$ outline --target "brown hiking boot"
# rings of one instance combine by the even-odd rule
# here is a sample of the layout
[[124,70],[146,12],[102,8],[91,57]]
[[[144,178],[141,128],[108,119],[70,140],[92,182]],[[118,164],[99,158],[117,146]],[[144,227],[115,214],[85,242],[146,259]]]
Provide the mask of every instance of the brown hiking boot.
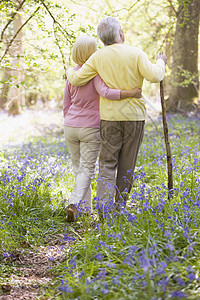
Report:
[[77,209],[75,205],[73,204],[71,204],[67,206],[66,210],[67,214],[66,219],[67,222],[74,222],[76,218],[77,214]]

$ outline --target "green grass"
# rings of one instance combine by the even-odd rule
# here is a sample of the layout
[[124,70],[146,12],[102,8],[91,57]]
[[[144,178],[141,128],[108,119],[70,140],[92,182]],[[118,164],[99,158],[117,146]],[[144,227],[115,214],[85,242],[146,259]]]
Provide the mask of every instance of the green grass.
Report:
[[[74,181],[71,163],[66,151],[64,140],[62,136],[49,139],[39,139],[34,142],[2,148],[0,154],[1,175],[0,188],[0,225],[1,243],[0,247],[2,268],[0,275],[3,281],[8,275],[8,268],[11,275],[16,265],[12,259],[17,249],[20,254],[30,250],[36,252],[41,246],[58,245],[62,247],[62,255],[65,259],[51,259],[51,264],[47,273],[52,279],[50,283],[41,286],[39,299],[146,299],[150,300],[165,299],[200,299],[199,282],[200,258],[200,178],[199,174],[200,162],[200,130],[198,117],[188,118],[177,116],[172,116],[168,119],[173,162],[174,198],[168,201],[167,184],[166,153],[160,118],[158,122],[158,128],[156,132],[151,124],[146,125],[144,139],[139,155],[134,177],[134,184],[127,204],[127,208],[118,213],[112,211],[106,214],[103,223],[99,222],[97,212],[91,217],[87,217],[83,214],[78,217],[78,221],[74,224],[66,224],[64,208],[65,202],[72,190]],[[93,195],[95,198],[96,177],[92,181]]]

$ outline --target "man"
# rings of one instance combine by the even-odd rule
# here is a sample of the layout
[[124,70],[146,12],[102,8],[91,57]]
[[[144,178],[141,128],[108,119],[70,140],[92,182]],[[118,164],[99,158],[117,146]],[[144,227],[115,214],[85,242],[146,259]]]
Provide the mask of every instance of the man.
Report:
[[[99,178],[97,184],[97,197],[102,208],[107,200],[113,198],[115,193],[115,202],[117,206],[121,200],[126,201],[132,186],[132,179],[138,153],[143,138],[144,130],[146,108],[144,99],[128,98],[121,100],[111,100],[101,97],[100,104],[100,113],[101,123],[100,128],[101,142],[99,162]],[[85,84],[91,79],[98,74],[110,88],[124,89],[128,89],[136,87],[142,88],[144,78],[151,82],[159,82],[164,78],[165,70],[165,66],[167,59],[166,55],[158,55],[156,64],[152,64],[145,53],[141,49],[124,44],[124,34],[119,22],[114,17],[105,17],[99,24],[97,30],[97,34],[105,46],[93,54],[82,67],[79,71],[68,70],[67,75],[68,81],[75,86],[80,86]]]

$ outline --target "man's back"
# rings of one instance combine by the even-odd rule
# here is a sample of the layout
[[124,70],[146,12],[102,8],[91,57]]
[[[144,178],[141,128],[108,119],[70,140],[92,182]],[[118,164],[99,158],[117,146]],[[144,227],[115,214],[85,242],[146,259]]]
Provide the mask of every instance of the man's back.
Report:
[[113,88],[128,89],[136,87],[141,87],[143,82],[143,78],[140,73],[138,67],[138,59],[140,55],[141,51],[139,48],[128,46],[124,44],[114,44],[109,46],[104,47],[100,50],[95,53],[94,58],[97,70],[100,76],[105,82],[108,86]]

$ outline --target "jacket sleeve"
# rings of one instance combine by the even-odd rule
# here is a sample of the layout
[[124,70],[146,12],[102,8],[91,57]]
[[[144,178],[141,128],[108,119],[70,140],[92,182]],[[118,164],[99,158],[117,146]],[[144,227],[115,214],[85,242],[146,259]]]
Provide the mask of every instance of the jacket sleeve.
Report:
[[72,69],[71,68],[66,71],[66,75],[68,80],[72,85],[77,86],[81,86],[85,84],[90,80],[96,76],[98,74],[96,69],[95,62],[95,58],[96,52],[90,56],[90,57],[83,65],[79,70],[75,71]]
[[112,89],[107,86],[98,74],[94,79],[94,82],[95,88],[97,91],[99,95],[107,99],[114,100],[119,100],[120,98],[120,94],[121,90],[117,89]]
[[150,83],[155,83],[160,81],[163,80],[165,73],[165,64],[163,60],[162,59],[158,59],[156,63],[157,64],[153,64],[148,58],[146,54],[142,51],[140,52],[138,59],[138,68],[141,74],[146,80],[152,82]]
[[71,96],[69,88],[69,83],[67,79],[66,82],[64,91],[63,102],[63,112],[64,118],[68,112],[69,109],[71,105]]

